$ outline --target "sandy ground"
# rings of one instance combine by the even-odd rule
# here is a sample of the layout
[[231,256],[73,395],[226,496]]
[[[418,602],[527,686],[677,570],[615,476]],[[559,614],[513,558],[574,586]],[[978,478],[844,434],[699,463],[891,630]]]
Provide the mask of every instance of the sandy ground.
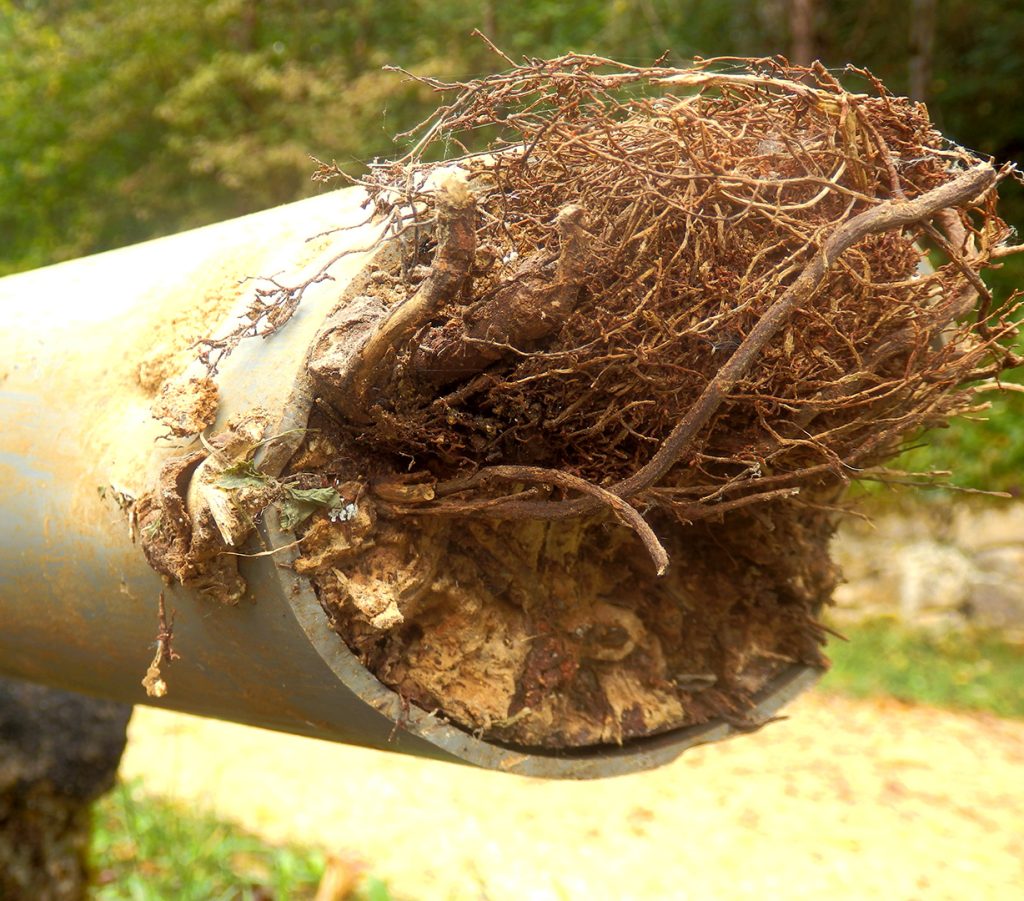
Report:
[[271,840],[294,839],[361,856],[401,899],[589,899],[871,898],[900,899],[1024,898],[1024,723],[875,701],[855,701],[819,694],[802,699],[787,710],[791,718],[750,736],[688,752],[675,763],[653,772],[588,783],[545,782],[352,748],[138,707],[121,775],[142,780],[148,792],[214,810]]

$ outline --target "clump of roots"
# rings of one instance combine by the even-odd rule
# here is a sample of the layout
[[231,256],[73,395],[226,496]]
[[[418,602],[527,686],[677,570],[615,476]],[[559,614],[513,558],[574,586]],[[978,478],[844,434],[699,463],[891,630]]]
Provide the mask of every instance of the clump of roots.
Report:
[[[452,98],[429,120],[410,155],[374,167],[362,183],[398,254],[332,313],[310,350],[309,367],[318,398],[310,436],[291,469],[346,488],[344,518],[318,512],[303,531],[296,568],[312,578],[333,625],[371,670],[405,697],[486,736],[533,747],[569,747],[615,742],[717,717],[748,723],[760,692],[791,664],[824,665],[817,614],[835,583],[827,549],[835,501],[850,479],[902,477],[883,467],[909,433],[973,409],[1014,357],[1016,298],[995,304],[980,274],[1017,249],[996,210],[996,184],[1009,174],[942,138],[920,104],[892,96],[867,73],[855,71],[866,92],[851,93],[823,68],[798,68],[776,61],[701,61],[691,69],[635,68],[590,56],[518,64],[506,73],[461,85],[421,80]],[[261,294],[245,327],[256,334],[283,325],[301,299],[301,287]],[[487,154],[466,151],[465,136],[478,131],[495,136]],[[238,336],[206,349],[212,369]]]
[[[374,204],[405,242],[410,288],[453,227],[465,233],[449,284],[405,331],[384,343],[362,411],[375,425],[362,439],[376,451],[401,454],[442,476],[474,471],[472,484],[452,482],[444,492],[449,509],[486,498],[488,515],[567,515],[566,507],[526,506],[510,492],[496,505],[494,485],[514,479],[546,486],[531,493],[573,494],[572,476],[643,507],[668,509],[686,522],[722,501],[777,497],[776,491],[828,478],[871,477],[907,433],[976,407],[975,391],[956,389],[1014,362],[1004,344],[1015,331],[1011,304],[996,310],[978,274],[1008,250],[1009,229],[995,211],[997,171],[934,131],[923,105],[890,95],[872,78],[868,94],[849,93],[824,69],[800,69],[766,61],[728,68],[703,62],[694,69],[633,68],[590,57],[534,61],[471,84],[426,83],[455,97],[430,120],[411,155],[374,168],[367,182]],[[425,160],[481,128],[498,132],[489,155],[467,155],[455,161],[473,201],[455,211]]]

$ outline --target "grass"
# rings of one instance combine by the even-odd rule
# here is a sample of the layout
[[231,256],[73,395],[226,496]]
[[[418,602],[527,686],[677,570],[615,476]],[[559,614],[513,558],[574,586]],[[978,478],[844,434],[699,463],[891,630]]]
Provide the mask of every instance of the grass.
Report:
[[848,642],[834,640],[828,647],[834,666],[821,683],[823,688],[856,697],[885,696],[952,709],[987,711],[1000,716],[1024,718],[1024,651],[993,636],[952,633],[940,635],[904,627],[887,620],[877,620],[840,630],[849,638]]
[[[91,857],[96,881],[90,897],[96,901],[290,901],[313,899],[325,865],[324,855],[317,850],[299,846],[272,846],[236,826],[209,815],[198,814],[165,801],[145,796],[138,783],[120,784],[95,806]],[[384,882],[372,877],[363,880],[355,901],[394,901]]]
[[[313,898],[326,863],[321,851],[298,845],[273,846],[233,824],[146,796],[138,783],[121,784],[96,805],[93,839],[94,901],[300,901]],[[850,641],[832,641],[829,650],[834,666],[821,685],[824,689],[856,697],[890,697],[947,708],[987,711],[1000,716],[1024,718],[1024,651],[992,636],[960,634],[937,635],[901,626],[890,620],[876,620],[843,629]],[[354,901],[394,901],[386,885],[377,878],[364,879]]]

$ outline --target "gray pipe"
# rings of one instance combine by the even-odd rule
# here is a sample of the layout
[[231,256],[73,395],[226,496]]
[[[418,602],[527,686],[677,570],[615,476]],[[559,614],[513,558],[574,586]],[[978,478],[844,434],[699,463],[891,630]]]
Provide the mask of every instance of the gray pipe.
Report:
[[[267,556],[240,563],[251,592],[237,607],[220,607],[183,589],[167,590],[147,564],[115,502],[115,491],[138,495],[153,481],[163,460],[182,451],[159,437],[162,429],[150,416],[151,395],[139,381],[140,361],[157,359],[174,322],[190,320],[202,335],[214,332],[248,301],[252,287],[237,284],[242,277],[313,271],[341,250],[365,248],[373,239],[357,189],[349,189],[154,241],[0,279],[0,635],[0,673],[115,700],[158,706],[311,736],[537,776],[587,778],[649,768],[672,759],[689,746],[728,737],[734,730],[723,722],[684,729],[617,748],[547,754],[529,753],[480,740],[415,707],[404,712],[397,696],[363,668],[328,625],[309,583]],[[367,257],[354,251],[330,270],[335,279],[311,286],[291,323],[269,341],[246,340],[221,368],[219,429],[234,412],[258,405],[271,412],[281,430],[294,425],[307,348],[324,318]],[[161,700],[148,699],[139,683],[153,654],[157,626],[156,601],[162,588],[177,615],[173,634],[181,660],[165,671],[170,692]],[[754,716],[765,719],[818,678],[817,670],[795,665],[765,691]],[[274,547],[288,543],[269,515],[258,538]],[[307,241],[342,224],[354,227]]]

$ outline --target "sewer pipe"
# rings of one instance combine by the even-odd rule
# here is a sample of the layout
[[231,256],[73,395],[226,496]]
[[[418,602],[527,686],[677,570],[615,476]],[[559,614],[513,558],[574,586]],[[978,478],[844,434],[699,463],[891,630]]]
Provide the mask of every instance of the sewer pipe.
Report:
[[[404,709],[397,695],[369,674],[330,628],[308,581],[280,564],[283,556],[243,559],[239,568],[251,588],[238,607],[219,606],[183,588],[167,589],[147,564],[115,499],[140,494],[153,483],[163,461],[183,451],[150,416],[155,371],[197,337],[224,330],[253,296],[249,277],[276,275],[294,285],[343,250],[351,251],[331,268],[332,279],[312,285],[292,321],[270,340],[244,340],[217,375],[221,401],[215,433],[233,413],[259,406],[272,412],[278,428],[295,427],[295,392],[304,378],[305,353],[322,321],[365,263],[376,233],[366,220],[361,190],[352,188],[145,243],[0,279],[0,639],[0,674],[115,700],[147,704],[325,739],[542,777],[589,778],[646,769],[668,761],[690,746],[730,737],[734,727],[719,721],[613,747],[544,754],[483,741],[419,708]],[[164,671],[170,689],[164,699],[148,699],[139,682],[155,652],[157,598],[162,589],[176,612],[174,644],[182,659]],[[813,668],[793,665],[764,690],[752,718],[767,719],[821,675]],[[247,551],[287,544],[270,515]]]

